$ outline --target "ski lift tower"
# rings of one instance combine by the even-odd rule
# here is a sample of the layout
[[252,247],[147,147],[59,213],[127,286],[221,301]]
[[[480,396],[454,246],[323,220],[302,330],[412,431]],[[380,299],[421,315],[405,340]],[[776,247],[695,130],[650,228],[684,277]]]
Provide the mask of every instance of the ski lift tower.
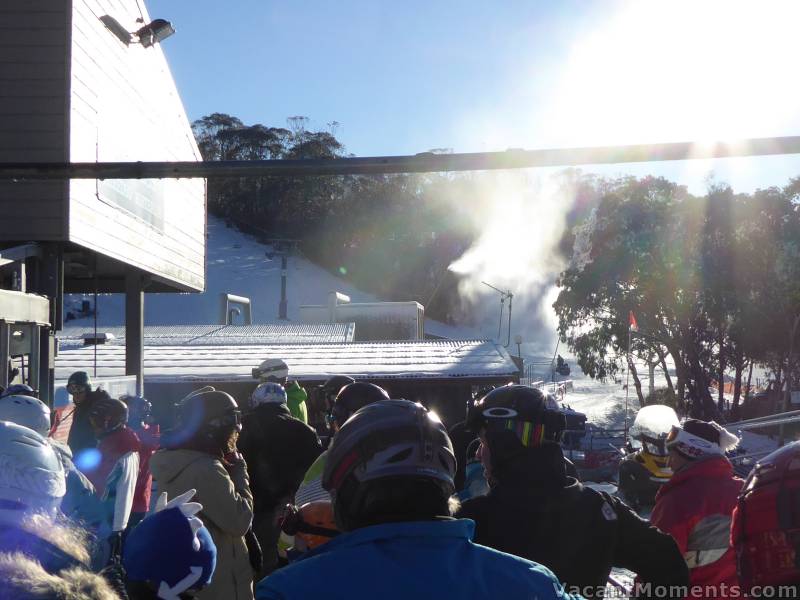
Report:
[[507,340],[505,347],[509,346],[511,342],[511,323],[513,303],[513,299],[514,295],[511,290],[502,290],[482,280],[483,284],[499,293],[500,295],[500,310],[498,332],[497,338],[499,343],[501,339],[505,301],[508,299],[508,329]]

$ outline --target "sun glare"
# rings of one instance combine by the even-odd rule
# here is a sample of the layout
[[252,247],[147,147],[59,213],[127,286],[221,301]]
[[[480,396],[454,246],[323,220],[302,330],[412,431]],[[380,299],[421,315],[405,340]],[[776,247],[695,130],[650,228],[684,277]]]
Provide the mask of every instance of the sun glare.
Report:
[[596,145],[670,141],[696,141],[779,135],[793,125],[797,129],[796,105],[800,97],[800,80],[793,76],[796,51],[794,28],[800,19],[800,2],[747,2],[709,1],[627,2],[619,11],[573,47],[543,122],[547,137],[565,145]]

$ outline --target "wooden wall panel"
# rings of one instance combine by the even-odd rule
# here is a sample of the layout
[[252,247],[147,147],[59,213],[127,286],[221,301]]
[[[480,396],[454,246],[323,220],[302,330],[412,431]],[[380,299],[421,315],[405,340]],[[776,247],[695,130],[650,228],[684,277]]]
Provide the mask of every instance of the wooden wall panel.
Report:
[[[136,43],[125,47],[99,20],[99,16],[109,14],[130,31],[142,26],[135,19],[150,21],[142,3],[134,0],[74,0],[71,57],[71,128],[70,151],[72,161],[200,160],[199,154],[185,113],[160,45],[145,49]],[[69,236],[71,241],[137,267],[184,290],[203,290],[205,274],[205,184],[203,180],[128,180],[124,181],[74,181],[70,189]]]
[[[67,121],[68,81],[67,70],[69,27],[71,11],[69,2],[40,0],[1,0],[0,5],[0,161],[68,161]],[[0,242],[29,241],[33,240],[54,241],[66,239],[66,182],[4,183],[0,184]]]

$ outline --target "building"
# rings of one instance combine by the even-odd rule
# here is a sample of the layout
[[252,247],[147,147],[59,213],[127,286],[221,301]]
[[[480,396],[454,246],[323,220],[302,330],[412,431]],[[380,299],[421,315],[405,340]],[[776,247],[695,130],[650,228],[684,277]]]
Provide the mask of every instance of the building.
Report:
[[[0,289],[18,291],[15,296],[0,293],[0,361],[29,366],[25,379],[41,389],[41,398],[52,402],[54,391],[54,332],[62,328],[63,293],[126,292],[127,347],[124,371],[141,379],[144,292],[202,292],[205,284],[205,182],[198,179],[73,180],[0,182]],[[191,128],[158,41],[172,30],[167,22],[151,20],[141,0],[4,0],[0,8],[3,54],[0,69],[0,162],[29,163],[65,163],[135,161],[201,161]],[[30,330],[29,344],[12,348],[11,341],[25,330]],[[8,383],[9,374],[0,368],[0,386]],[[47,320],[41,318],[42,302],[46,302]],[[30,321],[22,320],[26,311],[33,315]]]

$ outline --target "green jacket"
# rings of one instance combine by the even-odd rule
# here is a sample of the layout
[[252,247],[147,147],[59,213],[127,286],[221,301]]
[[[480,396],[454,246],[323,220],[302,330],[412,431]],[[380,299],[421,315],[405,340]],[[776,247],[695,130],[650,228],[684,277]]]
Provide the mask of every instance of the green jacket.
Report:
[[298,419],[307,424],[308,420],[306,404],[307,394],[305,390],[295,380],[286,385],[287,401],[287,406],[291,414],[294,418]]

